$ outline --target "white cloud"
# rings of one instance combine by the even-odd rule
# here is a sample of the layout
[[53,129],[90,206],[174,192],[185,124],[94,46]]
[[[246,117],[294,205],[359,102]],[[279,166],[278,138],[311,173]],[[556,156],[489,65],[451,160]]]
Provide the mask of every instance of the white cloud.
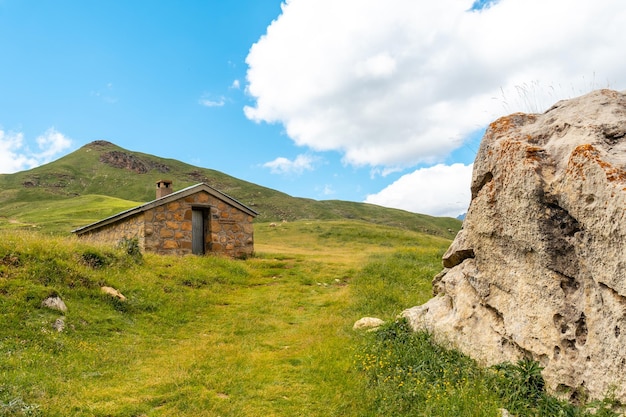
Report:
[[36,142],[39,149],[38,153],[31,150],[25,143],[23,133],[6,132],[0,129],[0,173],[12,173],[33,168],[51,161],[60,154],[72,145],[72,141],[64,135],[53,128],[50,128],[42,135],[36,138]]
[[213,99],[203,98],[199,99],[198,103],[203,106],[208,107],[221,107],[225,105],[225,99],[224,97],[220,97],[217,99]]
[[279,157],[272,161],[263,164],[263,167],[270,169],[271,173],[275,174],[296,175],[302,174],[305,171],[314,169],[314,165],[316,158],[310,155],[300,154],[293,161],[283,157]]
[[471,194],[470,190],[472,170],[473,165],[454,164],[450,166],[439,164],[432,167],[419,169],[410,174],[405,175],[378,193],[367,196],[365,202],[409,211],[437,216],[455,217],[467,211],[470,202]]
[[369,57],[365,61],[356,63],[356,77],[363,79],[387,79],[394,75],[397,64],[396,60],[387,53],[382,53],[375,56]]
[[36,166],[38,162],[33,158],[19,152],[24,148],[23,140],[23,134],[19,133],[7,133],[1,130],[0,131],[0,173],[11,173]]
[[40,152],[35,154],[34,157],[41,163],[47,163],[51,161],[65,150],[69,149],[72,143],[71,140],[61,133],[50,127],[44,134],[37,137],[36,139]]
[[382,0],[287,0],[281,15],[268,27],[267,32],[250,50],[247,60],[247,91],[256,102],[243,110],[250,120],[282,123],[288,135],[296,144],[317,151],[335,150],[343,153],[345,162],[355,165],[382,166],[394,169],[412,167],[419,163],[435,164],[442,161],[453,150],[461,146],[467,135],[505,113],[521,110],[529,111],[548,106],[559,99],[578,95],[599,87],[625,88],[626,82],[626,60],[614,59],[622,54],[626,38],[623,23],[626,19],[626,6],[613,0],[502,0],[498,1],[448,0],[431,1],[397,0],[392,3]]
[[336,194],[336,192],[333,186],[329,184],[325,184],[322,190],[322,194],[325,196],[331,196]]

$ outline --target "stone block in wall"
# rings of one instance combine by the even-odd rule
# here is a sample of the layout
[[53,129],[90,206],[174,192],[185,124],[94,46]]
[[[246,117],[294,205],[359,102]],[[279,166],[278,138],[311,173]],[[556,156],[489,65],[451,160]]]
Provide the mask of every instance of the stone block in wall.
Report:
[[163,242],[162,247],[163,249],[167,249],[169,250],[174,249],[178,249],[179,246],[177,241],[173,240],[167,240]]

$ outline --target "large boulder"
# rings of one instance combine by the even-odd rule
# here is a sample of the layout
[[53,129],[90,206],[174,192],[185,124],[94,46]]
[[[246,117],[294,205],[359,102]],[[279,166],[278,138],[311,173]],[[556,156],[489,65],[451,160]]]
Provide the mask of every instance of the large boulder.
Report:
[[564,396],[602,398],[614,389],[617,399],[626,401],[626,93],[601,89],[578,98],[559,102],[543,114],[513,114],[494,121],[485,133],[475,161],[471,188],[472,200],[462,229],[444,256],[444,271],[433,280],[435,296],[425,304],[402,312],[414,329],[428,329],[439,341],[450,344],[486,365],[516,360],[524,356],[531,356],[544,367],[543,375],[550,390]]

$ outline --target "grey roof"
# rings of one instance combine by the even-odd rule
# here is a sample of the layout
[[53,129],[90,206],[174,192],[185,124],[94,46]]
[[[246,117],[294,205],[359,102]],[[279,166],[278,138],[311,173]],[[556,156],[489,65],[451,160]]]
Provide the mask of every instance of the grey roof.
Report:
[[136,207],[127,210],[88,225],[72,230],[72,233],[81,234],[118,221],[161,205],[186,197],[199,191],[204,191],[252,216],[256,217],[258,213],[244,204],[225,194],[219,191],[205,183],[199,183]]

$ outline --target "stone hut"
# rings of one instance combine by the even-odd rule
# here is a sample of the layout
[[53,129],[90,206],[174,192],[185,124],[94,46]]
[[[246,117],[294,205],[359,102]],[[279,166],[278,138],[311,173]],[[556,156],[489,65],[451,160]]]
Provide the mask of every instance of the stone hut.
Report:
[[204,183],[200,183],[173,193],[172,181],[162,180],[156,183],[156,199],[140,206],[127,210],[94,223],[72,230],[76,235],[85,240],[117,244],[126,239],[137,239],[142,251],[177,255],[192,254],[203,255],[209,253],[223,254],[235,258],[242,258],[250,255],[254,252],[253,229],[253,219],[258,213],[234,199]]

